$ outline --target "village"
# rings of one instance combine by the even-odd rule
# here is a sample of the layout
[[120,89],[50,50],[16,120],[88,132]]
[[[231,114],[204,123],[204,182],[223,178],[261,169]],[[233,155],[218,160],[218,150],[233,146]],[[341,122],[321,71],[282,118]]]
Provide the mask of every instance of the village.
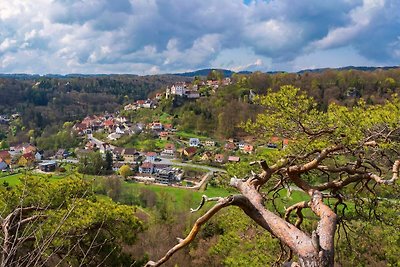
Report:
[[[7,150],[0,151],[0,171],[12,173],[19,168],[30,168],[40,172],[49,173],[56,171],[63,163],[76,164],[89,153],[98,151],[105,159],[107,153],[112,155],[112,171],[117,174],[121,174],[120,170],[124,165],[129,166],[130,171],[127,180],[168,185],[191,187],[199,187],[215,172],[225,172],[225,164],[230,163],[234,164],[240,162],[243,157],[247,157],[255,152],[254,137],[243,140],[232,138],[225,140],[217,140],[209,137],[183,136],[179,134],[179,126],[157,120],[149,122],[132,122],[124,114],[146,109],[152,110],[156,109],[160,101],[177,97],[191,101],[205,96],[204,91],[215,92],[219,87],[231,84],[229,77],[219,81],[208,80],[193,84],[181,82],[175,84],[158,93],[152,98],[133,101],[124,105],[121,111],[110,113],[88,115],[82,120],[75,123],[72,128],[73,133],[83,140],[82,147],[77,147],[73,150],[61,149],[50,155],[33,144],[27,143],[13,145]],[[146,135],[158,140],[158,146],[150,151],[142,148],[119,146],[115,144],[119,139],[139,135]],[[287,139],[273,137],[269,142],[260,147],[269,149],[284,148],[288,143]],[[197,169],[197,172],[184,172],[188,169]]]

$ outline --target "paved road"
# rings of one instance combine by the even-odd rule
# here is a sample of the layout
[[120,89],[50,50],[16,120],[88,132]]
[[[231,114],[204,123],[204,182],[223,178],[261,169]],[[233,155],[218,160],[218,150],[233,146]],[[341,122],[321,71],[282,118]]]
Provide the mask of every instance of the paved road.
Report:
[[[91,134],[87,134],[88,139],[96,144],[98,148],[99,147],[100,148],[103,143],[106,143],[96,138]],[[110,144],[110,148],[113,149],[116,147],[112,145],[111,146]]]
[[163,164],[179,166],[196,168],[208,170],[209,171],[222,172],[226,173],[226,170],[219,168],[209,166],[193,164],[192,163],[188,163],[176,162],[169,158],[159,157],[157,158],[161,159],[161,161],[157,161],[154,163]]

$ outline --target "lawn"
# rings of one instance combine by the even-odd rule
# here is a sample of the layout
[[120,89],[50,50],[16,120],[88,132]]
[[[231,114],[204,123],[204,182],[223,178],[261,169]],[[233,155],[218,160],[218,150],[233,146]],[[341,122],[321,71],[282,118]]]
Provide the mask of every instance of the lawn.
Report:
[[159,197],[168,196],[174,204],[175,208],[180,210],[187,207],[191,202],[195,206],[200,202],[202,195],[206,195],[209,197],[215,197],[220,196],[222,197],[227,196],[231,193],[226,190],[221,188],[209,187],[203,192],[187,189],[170,186],[156,185],[148,185],[141,183],[124,182],[123,187],[128,191],[132,190],[132,193],[141,191],[141,189],[146,189],[155,192]]

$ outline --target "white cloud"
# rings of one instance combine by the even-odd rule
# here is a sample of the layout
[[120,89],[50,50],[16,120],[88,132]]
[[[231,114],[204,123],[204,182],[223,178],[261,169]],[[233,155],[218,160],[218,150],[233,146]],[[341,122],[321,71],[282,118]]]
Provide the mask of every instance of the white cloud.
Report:
[[[383,62],[392,63],[399,59],[398,37],[400,33],[400,0],[344,0],[332,1],[306,0],[252,1],[246,6],[242,0],[174,0],[90,0],[86,1],[72,0],[1,0],[0,11],[0,72],[50,72],[57,73],[80,72],[86,73],[101,72],[135,72],[140,73],[169,72],[213,66],[225,66],[229,68],[270,69],[274,67],[293,67],[293,61],[315,51],[351,46],[354,54],[361,54],[372,62]],[[376,37],[370,40],[370,36]]]

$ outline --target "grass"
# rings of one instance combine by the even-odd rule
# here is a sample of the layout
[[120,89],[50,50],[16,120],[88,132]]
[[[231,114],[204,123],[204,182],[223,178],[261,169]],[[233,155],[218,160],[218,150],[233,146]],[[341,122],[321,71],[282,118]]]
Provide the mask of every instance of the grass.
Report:
[[199,191],[169,186],[155,185],[154,184],[148,185],[141,183],[136,183],[124,182],[123,186],[125,190],[130,191],[134,194],[134,192],[139,192],[143,189],[149,190],[157,194],[160,199],[164,199],[166,198],[171,200],[174,206],[178,210],[182,210],[187,209],[188,205],[194,207],[200,202],[202,195],[206,195],[209,197],[219,197],[229,196],[230,192],[222,188],[209,187],[203,192],[199,192]]
[[209,139],[209,137],[200,135],[190,132],[183,131],[179,131],[174,134],[178,137],[180,137],[185,139],[194,138],[205,139]]

